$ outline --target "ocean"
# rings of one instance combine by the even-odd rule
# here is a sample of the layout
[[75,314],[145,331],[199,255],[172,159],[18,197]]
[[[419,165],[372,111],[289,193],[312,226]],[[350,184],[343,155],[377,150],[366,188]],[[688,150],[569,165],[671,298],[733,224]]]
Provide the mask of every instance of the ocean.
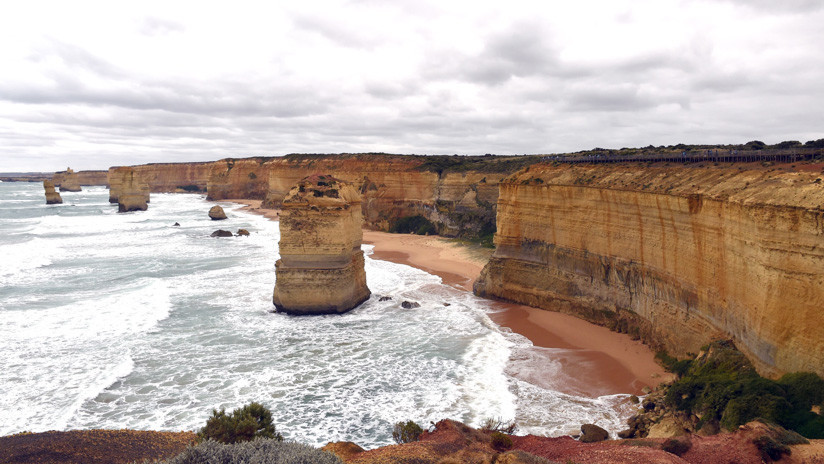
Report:
[[[573,433],[584,423],[596,423],[615,433],[633,411],[624,394],[588,398],[562,393],[541,382],[531,383],[524,370],[534,369],[551,378],[560,368],[551,349],[535,350],[527,339],[493,324],[489,302],[442,283],[440,278],[405,265],[370,258],[371,246],[365,244],[367,282],[373,298],[346,315],[299,317],[271,313],[279,234],[277,222],[237,210],[241,205],[220,202],[230,219],[216,222],[206,216],[212,204],[199,194],[152,194],[148,211],[118,214],[104,187],[84,187],[83,192],[62,192],[63,205],[46,205],[42,183],[0,183],[0,404],[0,436],[19,432],[99,428],[155,430],[195,430],[203,426],[214,408],[230,410],[256,400],[271,409],[278,429],[286,438],[318,446],[331,441],[353,441],[368,448],[392,443],[391,424],[411,419],[424,426],[447,417],[478,426],[487,418],[516,419],[522,433],[553,435]],[[211,238],[211,231],[249,229],[249,237]],[[420,309],[402,309],[402,300],[419,301]],[[569,373],[557,372],[559,382]]]

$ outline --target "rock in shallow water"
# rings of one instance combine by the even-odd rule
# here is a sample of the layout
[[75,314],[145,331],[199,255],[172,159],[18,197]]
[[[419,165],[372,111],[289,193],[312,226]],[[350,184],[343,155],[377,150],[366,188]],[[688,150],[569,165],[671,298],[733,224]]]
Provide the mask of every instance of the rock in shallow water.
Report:
[[214,237],[232,237],[233,235],[231,231],[219,229],[215,231],[209,236]]
[[221,220],[228,219],[223,209],[218,204],[209,209],[208,216],[213,220]]

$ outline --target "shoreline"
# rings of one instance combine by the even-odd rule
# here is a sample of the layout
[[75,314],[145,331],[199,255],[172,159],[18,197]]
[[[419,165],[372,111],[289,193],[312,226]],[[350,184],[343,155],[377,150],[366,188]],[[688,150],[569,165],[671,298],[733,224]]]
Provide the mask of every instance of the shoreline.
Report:
[[[653,352],[640,341],[632,341],[628,335],[614,332],[570,315],[502,301],[488,300],[494,311],[488,315],[499,326],[526,337],[533,345],[529,357],[535,359],[551,358],[562,365],[560,380],[557,373],[543,372],[539,369],[515,369],[518,377],[525,381],[571,394],[592,397],[620,393],[642,395],[644,387],[653,388],[662,382],[671,379],[671,375],[655,362]],[[372,258],[408,265],[440,277],[444,284],[469,292],[493,250],[474,245],[463,245],[456,241],[438,236],[422,236],[407,234],[394,234],[364,229],[362,243],[374,245]],[[261,200],[230,199],[225,201],[244,205],[240,210],[277,220],[279,211],[261,208]]]

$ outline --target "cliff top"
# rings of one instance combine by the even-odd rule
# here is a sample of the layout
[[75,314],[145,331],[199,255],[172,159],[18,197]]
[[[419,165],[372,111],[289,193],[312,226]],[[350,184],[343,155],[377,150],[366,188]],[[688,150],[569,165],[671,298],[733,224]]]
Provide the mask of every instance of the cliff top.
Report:
[[682,164],[661,162],[648,164],[629,163],[609,164],[583,164],[543,163],[530,166],[505,179],[502,183],[512,185],[564,185],[619,190],[628,190],[679,196],[701,195],[709,198],[744,204],[759,204],[824,209],[824,162],[814,160],[794,163],[714,163]]

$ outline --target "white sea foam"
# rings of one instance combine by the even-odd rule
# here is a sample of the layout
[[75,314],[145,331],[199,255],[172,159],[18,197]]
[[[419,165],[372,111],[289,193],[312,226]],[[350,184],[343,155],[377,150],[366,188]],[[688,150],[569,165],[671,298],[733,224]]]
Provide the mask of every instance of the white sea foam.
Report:
[[[488,417],[515,418],[526,432],[545,434],[565,433],[590,420],[615,428],[624,414],[621,397],[583,398],[559,393],[513,368],[529,369],[539,358],[518,360],[530,342],[495,326],[487,315],[486,301],[443,284],[439,278],[408,266],[370,259],[372,247],[365,244],[367,281],[374,297],[347,315],[302,318],[270,313],[278,235],[277,223],[239,211],[239,205],[221,202],[230,219],[213,223],[206,214],[210,206],[200,195],[153,194],[148,211],[120,214],[108,203],[105,189],[91,189],[71,198],[77,206],[48,209],[40,205],[40,192],[30,187],[11,190],[32,198],[33,219],[25,232],[34,246],[18,246],[0,235],[0,250],[7,248],[25,264],[0,274],[5,283],[0,296],[0,364],[7,368],[0,372],[0,411],[0,434],[49,428],[122,428],[174,430],[199,428],[213,408],[232,408],[260,400],[274,411],[280,428],[292,439],[319,445],[331,440],[352,440],[368,447],[390,443],[391,423],[411,418],[424,425],[447,417],[475,424]],[[250,237],[212,238],[208,235],[216,229],[250,229]],[[559,364],[549,361],[540,366],[564,375]],[[400,307],[403,300],[417,301],[422,306],[409,310]]]

